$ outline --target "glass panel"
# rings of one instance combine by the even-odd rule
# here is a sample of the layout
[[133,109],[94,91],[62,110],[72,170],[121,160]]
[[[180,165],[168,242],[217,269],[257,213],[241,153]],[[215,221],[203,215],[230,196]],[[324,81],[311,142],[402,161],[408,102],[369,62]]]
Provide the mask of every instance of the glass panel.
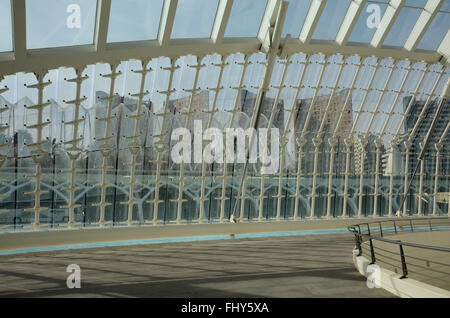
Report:
[[10,0],[0,0],[0,28],[1,32],[0,33],[0,52],[9,51],[13,51],[12,38],[12,31],[11,4]]
[[97,4],[97,0],[42,0],[38,1],[26,0],[26,15],[27,23],[26,27],[27,37],[27,48],[32,49],[67,46],[93,44]]
[[284,29],[282,36],[285,37],[289,33],[292,38],[298,38],[307,14],[310,8],[311,0],[289,0],[290,4],[288,8]]
[[425,50],[436,50],[439,46],[448,31],[450,27],[450,17],[448,13],[438,13],[424,35],[417,48]]
[[427,0],[407,0],[405,4],[407,6],[412,6],[417,7],[424,8],[424,7],[427,2]]
[[351,35],[349,39],[349,42],[369,43],[375,33],[376,29],[376,24],[372,23],[371,19],[373,14],[379,11],[380,19],[383,15],[387,7],[388,6],[383,4],[367,3],[364,8],[360,15]]
[[445,0],[442,6],[441,7],[440,11],[450,12],[450,0]]
[[179,0],[175,17],[171,38],[209,38],[211,34],[212,28],[216,14],[218,5],[218,0]]
[[126,1],[118,0],[112,0],[107,42],[114,42],[136,41],[147,40],[153,40],[157,38],[160,22],[163,4],[163,0],[130,0]]
[[422,10],[410,8],[403,8],[394,24],[391,29],[383,44],[387,46],[403,46],[411,32]]
[[339,30],[346,13],[349,6],[350,2],[349,0],[329,0],[326,4],[323,12],[320,18],[312,38],[318,40],[334,40]]
[[259,30],[264,13],[267,2],[267,0],[238,0],[234,1],[232,9],[230,15],[225,33],[225,37],[256,37]]

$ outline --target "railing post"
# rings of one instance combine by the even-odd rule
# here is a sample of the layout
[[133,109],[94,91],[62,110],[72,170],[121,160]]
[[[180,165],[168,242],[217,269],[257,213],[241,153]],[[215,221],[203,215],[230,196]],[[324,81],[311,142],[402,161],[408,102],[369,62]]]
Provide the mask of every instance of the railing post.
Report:
[[414,231],[413,228],[412,221],[410,218],[410,228],[412,232]]
[[374,250],[372,239],[370,237],[369,242],[370,242],[371,258],[371,263],[369,264],[375,264],[376,260]]
[[367,222],[368,233],[369,237],[371,235],[370,228],[369,222],[368,224]]
[[362,254],[362,250],[361,243],[362,239],[360,235],[359,234],[355,234],[355,239],[358,250],[358,255],[356,256],[361,256]]
[[431,232],[432,230],[431,219],[429,219],[429,226]]
[[381,222],[379,222],[379,226],[381,235],[382,238],[383,236],[383,232]]
[[407,278],[408,273],[407,268],[405,257],[403,249],[402,244],[399,245],[400,249],[400,253],[402,266],[402,271],[403,275],[399,278],[402,279]]
[[396,224],[395,220],[393,221],[394,225],[395,234],[397,234],[397,231]]

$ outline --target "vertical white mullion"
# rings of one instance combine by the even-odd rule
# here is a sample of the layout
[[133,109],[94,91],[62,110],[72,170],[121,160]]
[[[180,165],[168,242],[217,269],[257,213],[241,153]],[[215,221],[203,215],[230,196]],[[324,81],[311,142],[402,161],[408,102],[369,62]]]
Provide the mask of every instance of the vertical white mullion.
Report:
[[[338,87],[339,82],[343,72],[346,56],[342,56],[343,62],[339,64],[339,70],[334,84],[324,113],[319,130],[317,133],[316,138],[319,138],[318,142],[323,143],[323,130],[325,126],[326,121],[333,98]],[[329,218],[331,212],[330,208],[331,202],[332,174],[334,155],[334,148],[336,144],[335,140],[331,141],[330,163],[329,178],[327,200],[327,218]],[[315,154],[318,153],[318,147],[315,147]],[[337,129],[337,125],[335,129]]]
[[[394,113],[397,102],[402,93],[403,93],[404,87],[410,74],[412,67],[412,63],[410,62],[406,73],[403,79],[400,87],[398,91],[396,91],[396,96],[392,104],[390,111],[381,131],[380,136],[383,136],[389,122]],[[389,189],[389,198],[388,217],[392,217],[392,213],[393,185],[393,175],[394,171],[391,167],[391,172],[389,177],[390,181]],[[394,158],[394,148],[395,148],[393,143],[391,143],[392,159]],[[374,206],[374,216],[376,216],[377,210],[376,206]],[[377,169],[379,164],[377,161]],[[375,191],[378,191],[377,187]],[[377,196],[374,201],[376,201]],[[378,147],[377,150],[378,152]]]
[[[245,54],[244,58],[244,62],[235,64],[242,65],[242,71],[240,75],[240,78],[238,87],[230,87],[236,90],[237,92],[232,113],[232,117],[230,121],[229,128],[233,127],[234,120],[239,106],[241,90],[246,87],[243,85],[248,66],[253,63],[248,61],[250,56]],[[227,183],[227,179],[231,177],[227,173],[227,164],[225,160],[223,171],[223,175],[221,176],[222,180],[222,191],[220,199],[221,203],[220,208],[220,215],[219,222],[222,223],[224,222],[225,210],[225,206],[226,200],[232,200],[232,198],[227,198],[226,195]]]
[[[449,131],[450,127],[450,122],[448,122],[444,131],[438,142],[439,143],[434,144],[437,151],[436,158],[435,179],[434,191],[433,210],[433,216],[437,216],[437,203],[436,199],[437,195],[437,191],[439,180],[439,169],[441,162],[441,152],[443,147],[443,143],[447,133]],[[449,204],[450,206],[450,201]]]
[[102,183],[94,186],[101,188],[101,193],[100,202],[92,204],[100,207],[100,215],[98,224],[102,227],[105,225],[105,208],[111,205],[111,203],[106,202],[106,190],[112,185],[107,183],[107,177],[108,171],[113,167],[108,165],[108,156],[113,152],[114,148],[110,143],[114,136],[111,133],[111,121],[116,118],[112,113],[112,105],[113,99],[117,96],[114,94],[115,82],[117,77],[123,73],[119,72],[116,72],[118,64],[110,64],[111,69],[111,73],[106,75],[100,75],[106,78],[110,78],[110,89],[109,94],[106,100],[108,100],[108,106],[107,113],[106,117],[97,119],[100,121],[104,121],[106,125],[104,137],[96,140],[103,143],[103,144],[99,146],[103,159],[102,165],[98,167],[93,167],[96,169],[102,169]]
[[[190,122],[191,118],[191,115],[195,113],[193,110],[194,100],[196,92],[199,91],[197,85],[201,68],[205,66],[202,62],[203,56],[197,56],[197,65],[188,65],[188,67],[195,69],[195,76],[193,84],[192,89],[185,91],[191,94],[187,116],[185,124],[185,128],[189,129]],[[180,172],[178,180],[179,184],[178,198],[174,200],[170,200],[177,203],[177,216],[176,223],[179,224],[181,223],[182,209],[182,204],[188,200],[183,199],[184,184],[186,179],[184,173],[185,169],[184,160],[180,164]]]
[[[364,135],[365,142],[366,142],[371,128],[376,117],[379,112],[380,105],[383,98],[391,81],[394,71],[398,64],[398,60],[394,59],[393,65],[390,68],[390,72],[379,97],[375,108],[370,119],[369,124]],[[380,150],[381,144],[379,138],[374,142],[376,142],[376,163],[374,199],[374,206],[373,217],[376,217],[377,207],[378,190],[379,176],[379,170]],[[363,188],[363,184],[360,184],[359,203],[359,209],[358,214],[361,215],[362,204],[363,194],[362,192]],[[365,169],[364,164],[362,164],[361,169],[361,177],[360,181],[363,182],[363,177]],[[365,152],[363,146],[364,160],[365,158]],[[380,135],[382,136],[383,131]]]
[[[159,94],[165,95],[165,100],[163,113],[160,115],[163,117],[162,121],[161,130],[159,136],[153,136],[158,137],[160,142],[163,142],[165,136],[166,124],[166,117],[171,113],[167,111],[169,106],[170,100],[170,95],[177,90],[172,88],[174,72],[181,67],[175,65],[178,57],[170,58],[170,67],[165,68],[161,67],[162,70],[169,71],[169,78],[166,91],[158,91]],[[158,222],[158,214],[159,204],[165,201],[159,199],[160,186],[162,182],[161,179],[161,175],[162,153],[165,149],[157,149],[156,170],[155,183],[154,200],[148,200],[147,203],[153,203],[153,218],[152,222],[155,226]],[[168,148],[169,150],[170,145],[169,143]],[[158,116],[158,114],[155,115]]]
[[26,85],[27,88],[34,88],[38,90],[38,102],[36,105],[27,107],[28,109],[37,111],[37,122],[26,127],[26,129],[37,129],[37,134],[36,143],[26,145],[30,148],[37,148],[34,150],[30,151],[32,160],[35,164],[35,175],[25,175],[26,178],[35,178],[35,184],[34,191],[30,192],[25,192],[24,194],[34,196],[34,205],[32,208],[24,209],[24,212],[29,212],[34,213],[34,221],[33,226],[34,230],[39,230],[40,226],[40,212],[49,209],[41,206],[41,195],[48,193],[48,191],[43,191],[41,188],[41,180],[47,176],[42,174],[41,167],[48,155],[43,149],[43,146],[49,141],[45,141],[43,135],[43,129],[50,124],[50,121],[44,122],[43,114],[44,108],[50,105],[50,103],[43,103],[43,93],[45,87],[52,83],[49,81],[44,83],[44,78],[48,71],[42,71],[35,74],[38,84]]
[[424,159],[420,161],[420,169],[419,182],[419,186],[418,205],[418,211],[417,215],[420,216],[422,215],[422,208],[423,190],[423,183],[424,169],[424,165],[425,157]]
[[366,152],[366,148],[368,143],[366,138],[364,138],[359,140],[359,141],[361,145],[361,151],[360,172],[360,178],[359,182],[360,184],[358,196],[358,218],[362,217],[362,204],[363,190],[364,180],[365,166]]
[[[339,116],[338,122],[336,126],[331,139],[330,138],[330,142],[334,142],[334,146],[337,142],[337,137],[338,129],[341,123],[345,109],[351,99],[352,93],[355,88],[356,83],[359,75],[362,68],[362,57],[360,57],[360,61],[357,67],[358,67],[353,77],[352,83],[345,101]],[[347,144],[347,139],[345,140],[346,148],[346,168],[344,178],[344,192],[343,197],[344,205],[344,209],[342,213],[342,217],[346,218],[346,200],[348,193],[348,184],[349,164],[350,158],[349,147],[352,147]],[[333,162],[330,162],[330,167],[329,186],[332,182],[333,173],[332,175]],[[328,197],[329,207],[331,204],[331,188],[329,187]],[[331,210],[327,211],[327,216],[330,216]]]
[[[371,76],[365,92],[363,99],[357,112],[357,116],[348,137],[345,141],[347,147],[346,160],[346,168],[345,177],[343,211],[343,217],[346,217],[346,211],[348,191],[348,180],[350,165],[350,157],[351,147],[353,144],[353,135],[360,118],[366,100],[371,89],[372,85],[377,73],[380,66],[380,62],[378,58],[377,59],[376,64],[373,66],[374,70]],[[365,140],[361,145],[361,153],[362,155],[360,165],[360,189],[359,198],[358,217],[362,216],[361,215],[362,198],[361,195],[363,179],[364,168],[365,154],[365,150],[366,138],[362,138]]]
[[[292,63],[290,60],[290,56],[286,56],[286,62],[279,62],[280,64],[284,64],[282,76],[280,81],[280,85],[273,88],[278,90],[273,106],[269,120],[268,127],[267,126],[268,132],[272,128],[273,122],[278,105],[279,101],[282,91],[285,87],[285,80],[288,68]],[[280,163],[278,179],[278,193],[276,197],[277,199],[277,206],[276,221],[280,220],[281,206],[281,200],[283,196],[282,193],[282,186],[284,165],[285,151],[285,146],[286,144],[283,138],[281,141],[281,152],[280,159],[281,157]],[[260,203],[263,204],[263,201]],[[273,149],[270,150],[273,151]]]
[[[299,94],[303,87],[303,82],[307,67],[309,63],[309,58],[307,54],[305,57],[305,62],[298,63],[304,65],[302,72],[299,78],[298,86],[291,86],[291,88],[295,88],[296,90],[289,116],[283,135],[283,138],[286,138],[287,133],[289,132],[289,128],[293,119],[294,115],[298,111],[297,106],[297,101]],[[295,195],[290,195],[295,198],[294,209],[294,220],[298,219],[298,213],[300,193],[300,186],[301,168],[302,162],[301,155],[304,142],[300,147],[298,154],[299,154],[298,159],[298,163],[296,177],[296,191]],[[295,135],[295,126],[293,129],[294,144],[297,142]]]
[[375,186],[374,198],[374,202],[373,217],[377,217],[378,205],[378,199],[379,193],[378,189],[379,183],[379,176],[380,172],[379,170],[381,151],[382,141],[378,138],[375,143],[376,143],[376,157],[375,178],[375,183],[374,188]]
[[[207,129],[211,128],[214,115],[216,112],[216,108],[219,92],[224,88],[221,86],[224,68],[230,64],[224,62],[227,57],[221,56],[221,64],[212,64],[220,68],[217,82],[217,86],[215,88],[211,88],[215,93],[212,109],[211,111],[206,111],[209,115],[208,124]],[[198,223],[203,223],[204,211],[204,202],[208,200],[205,196],[206,166],[206,161],[202,159],[202,163],[201,190],[200,197],[194,199],[200,201],[200,207]],[[224,160],[224,167],[226,164]]]
[[72,125],[73,127],[72,140],[65,143],[71,144],[71,147],[66,150],[68,156],[71,161],[71,169],[62,171],[71,174],[71,186],[60,190],[70,191],[69,205],[65,206],[61,206],[61,208],[69,209],[69,216],[68,227],[70,228],[75,225],[74,218],[74,209],[82,206],[75,203],[76,190],[79,190],[79,187],[76,187],[76,174],[79,170],[76,167],[76,160],[81,156],[82,149],[78,147],[78,143],[82,140],[76,136],[78,136],[78,125],[86,119],[82,118],[79,118],[79,113],[81,102],[85,101],[86,97],[81,98],[81,86],[84,80],[85,80],[89,77],[81,75],[85,67],[84,66],[74,70],[76,71],[76,78],[65,81],[70,82],[76,82],[76,95],[75,100],[65,102],[68,104],[74,104],[74,117],[73,121],[65,122],[64,125]]
[[[437,200],[436,202],[437,197],[439,180],[439,174],[440,160],[442,148],[442,144],[438,143],[435,144],[436,151],[435,172],[434,179],[435,177],[434,184],[433,203],[433,216],[437,216]],[[450,121],[447,126],[447,128],[450,124]]]
[[[327,62],[329,58],[327,55],[324,55],[324,62],[316,63],[323,65],[320,72],[318,81],[316,85],[314,94],[308,112],[304,127],[301,135],[304,139],[307,132],[308,127],[311,116],[312,111],[319,91],[321,87],[323,77]],[[310,218],[314,218],[315,206],[316,191],[317,175],[317,164],[319,151],[318,150],[319,145],[315,142],[318,141],[313,139],[314,147],[315,145],[314,155],[313,174],[313,178],[311,198],[311,209]]]
[[[120,203],[128,206],[128,213],[127,224],[129,227],[132,223],[132,214],[134,205],[138,204],[138,202],[134,200],[134,191],[136,183],[135,176],[136,166],[140,165],[136,161],[136,157],[142,149],[142,147],[139,143],[139,122],[142,117],[144,117],[144,114],[142,114],[143,98],[150,93],[144,91],[147,74],[153,70],[151,68],[147,68],[149,61],[147,60],[141,60],[141,64],[142,70],[133,70],[133,72],[141,75],[140,86],[139,93],[133,94],[130,96],[138,97],[138,106],[135,114],[127,117],[134,120],[134,127],[132,136],[126,136],[126,138],[131,141],[128,145],[128,149],[131,155],[131,162],[126,165],[130,167],[130,175],[125,177],[129,178],[129,182],[124,182],[123,184],[129,185],[128,201],[124,202]],[[124,85],[125,88],[125,82]]]

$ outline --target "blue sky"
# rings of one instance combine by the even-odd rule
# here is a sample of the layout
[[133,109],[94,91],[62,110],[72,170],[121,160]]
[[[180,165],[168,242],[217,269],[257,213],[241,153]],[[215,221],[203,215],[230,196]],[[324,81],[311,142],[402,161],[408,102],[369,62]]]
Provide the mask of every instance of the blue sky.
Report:
[[[94,39],[97,0],[26,0],[27,28],[27,47],[31,49],[49,47],[92,44]],[[157,38],[163,4],[163,0],[112,0],[108,38],[108,42],[152,40]],[[171,38],[206,38],[210,36],[219,0],[179,0]],[[255,37],[257,33],[268,0],[235,0],[225,33],[225,37]],[[335,37],[350,2],[349,0],[328,0],[312,39],[331,40]],[[447,13],[441,12],[450,10],[450,0],[445,0],[444,4],[420,43],[418,48],[432,50],[436,49],[450,27],[450,19]],[[404,8],[400,13],[398,20],[387,37],[384,45],[402,46],[420,14],[420,9]],[[309,7],[312,0],[291,0],[283,34],[289,33],[294,37],[298,37]],[[12,51],[12,33],[10,0],[0,0],[0,51]],[[370,14],[366,9],[371,3],[367,3],[350,38],[350,42],[368,43],[376,30],[367,27],[366,21]],[[78,4],[81,10],[81,28],[68,28],[66,22],[71,13],[66,12],[70,4]],[[423,7],[425,0],[408,0],[406,4]],[[377,2],[383,15],[387,5]]]

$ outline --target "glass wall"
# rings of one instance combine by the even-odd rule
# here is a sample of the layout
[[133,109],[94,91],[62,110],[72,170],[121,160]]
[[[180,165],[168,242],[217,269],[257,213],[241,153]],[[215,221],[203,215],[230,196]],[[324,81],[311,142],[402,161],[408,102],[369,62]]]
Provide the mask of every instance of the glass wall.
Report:
[[[235,54],[228,55],[186,56],[175,59],[162,57],[150,60],[90,65],[82,69],[62,68],[34,74],[21,73],[5,76],[0,85],[0,227],[5,231],[58,228],[155,224],[228,222],[232,215],[241,221],[290,220],[313,218],[392,216],[399,210],[403,196],[408,195],[403,212],[408,215],[443,215],[448,213],[450,153],[448,130],[450,119],[450,103],[446,104],[410,192],[405,193],[424,140],[437,109],[440,94],[449,76],[449,70],[438,64],[368,57],[314,54],[295,54],[276,61],[268,92],[264,95],[259,87],[265,72],[266,55],[258,53],[253,55]],[[246,151],[250,148],[245,133],[257,121],[256,158],[245,171]],[[263,164],[264,142],[268,154],[276,154],[277,168],[268,171]],[[192,150],[190,162],[177,160],[173,152],[182,145]],[[239,128],[238,132],[227,141],[226,130]],[[180,143],[180,131],[188,132],[189,141]],[[207,128],[216,128],[217,135],[207,137]],[[200,144],[200,162],[193,158]],[[232,155],[226,161],[219,156],[230,151]],[[244,144],[245,152],[239,152],[239,142]],[[207,154],[211,154],[215,160],[205,160]],[[260,100],[260,116],[256,111]]]

